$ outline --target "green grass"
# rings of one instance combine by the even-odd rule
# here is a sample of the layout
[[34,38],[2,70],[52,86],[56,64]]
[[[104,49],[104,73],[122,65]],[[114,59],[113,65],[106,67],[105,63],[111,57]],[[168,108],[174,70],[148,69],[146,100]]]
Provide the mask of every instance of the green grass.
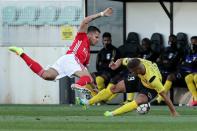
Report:
[[197,108],[181,107],[177,107],[177,111],[182,115],[173,119],[169,114],[168,108],[165,106],[152,106],[150,112],[145,115],[138,115],[135,111],[121,116],[111,117],[104,117],[103,114],[106,110],[111,110],[117,108],[118,106],[107,105],[103,106],[93,106],[87,109],[88,110],[83,110],[80,106],[58,105],[0,105],[0,130],[3,131],[56,131],[118,131],[178,131],[196,131],[197,119]]

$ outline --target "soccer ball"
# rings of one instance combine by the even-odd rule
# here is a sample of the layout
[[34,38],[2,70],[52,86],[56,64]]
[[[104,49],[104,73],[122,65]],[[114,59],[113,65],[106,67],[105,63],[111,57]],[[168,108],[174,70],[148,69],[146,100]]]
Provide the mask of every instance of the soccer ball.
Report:
[[147,114],[149,112],[150,108],[150,103],[145,103],[147,104],[142,104],[138,106],[136,110],[138,114],[142,114],[140,115],[144,114]]

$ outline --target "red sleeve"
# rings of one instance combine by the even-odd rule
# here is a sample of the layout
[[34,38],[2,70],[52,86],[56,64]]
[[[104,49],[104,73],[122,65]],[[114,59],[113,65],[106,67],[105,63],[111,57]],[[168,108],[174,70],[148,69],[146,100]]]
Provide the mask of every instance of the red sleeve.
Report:
[[90,53],[89,55],[85,62],[84,61],[84,66],[87,66],[89,63],[90,57]]

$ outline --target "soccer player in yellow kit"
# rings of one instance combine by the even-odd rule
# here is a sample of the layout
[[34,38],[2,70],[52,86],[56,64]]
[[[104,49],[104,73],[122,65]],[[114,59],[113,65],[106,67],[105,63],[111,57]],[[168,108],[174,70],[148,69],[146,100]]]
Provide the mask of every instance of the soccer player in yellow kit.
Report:
[[[116,62],[109,65],[112,69],[116,69],[117,68],[122,64],[126,66],[127,66],[128,70],[132,73],[140,78],[143,85],[147,88],[156,90],[158,94],[162,96],[165,102],[169,108],[172,116],[177,116],[178,114],[175,109],[171,101],[166,95],[164,88],[161,82],[162,81],[162,77],[158,68],[156,64],[144,59],[136,58],[125,58],[121,59],[118,59]],[[125,113],[129,111],[132,111],[138,107],[138,105],[139,105],[146,102],[147,100],[147,98],[142,96],[138,96],[136,99],[129,103],[111,112],[108,111],[103,115],[108,116],[113,116]]]

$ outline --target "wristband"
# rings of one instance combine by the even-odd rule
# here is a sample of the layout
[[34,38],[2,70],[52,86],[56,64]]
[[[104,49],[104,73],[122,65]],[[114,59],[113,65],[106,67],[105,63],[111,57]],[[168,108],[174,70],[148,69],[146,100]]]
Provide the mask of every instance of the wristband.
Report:
[[122,61],[122,65],[127,66],[129,58],[128,60],[128,58],[124,58]]
[[99,13],[101,14],[99,15],[104,16],[104,13],[102,12]]

